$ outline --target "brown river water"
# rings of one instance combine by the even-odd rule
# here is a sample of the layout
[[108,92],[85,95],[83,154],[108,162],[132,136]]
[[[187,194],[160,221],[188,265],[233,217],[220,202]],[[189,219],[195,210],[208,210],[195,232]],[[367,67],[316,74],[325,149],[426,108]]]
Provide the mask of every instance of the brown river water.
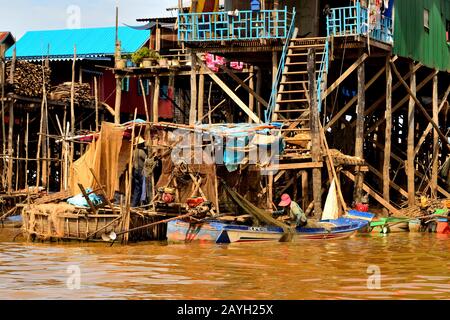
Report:
[[[12,239],[17,230],[0,229],[0,299],[262,299],[266,300],[295,299],[450,299],[450,238],[433,234],[421,234],[409,233],[382,235],[378,234],[366,235],[359,234],[352,238],[343,240],[309,241],[294,243],[235,244],[231,245],[145,243],[127,246],[115,245],[111,247],[106,243],[90,244],[57,244],[27,243]],[[71,270],[79,270],[79,290],[68,279],[73,274]],[[372,278],[379,270],[380,278]]]

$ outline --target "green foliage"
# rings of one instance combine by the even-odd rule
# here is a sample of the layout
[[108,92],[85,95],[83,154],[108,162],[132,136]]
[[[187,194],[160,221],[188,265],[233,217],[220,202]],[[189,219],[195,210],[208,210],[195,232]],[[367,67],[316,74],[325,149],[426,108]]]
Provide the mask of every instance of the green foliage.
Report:
[[142,47],[134,53],[133,54],[131,58],[134,64],[138,65],[146,58],[157,60],[160,58],[159,54],[155,50],[151,50],[147,47]]

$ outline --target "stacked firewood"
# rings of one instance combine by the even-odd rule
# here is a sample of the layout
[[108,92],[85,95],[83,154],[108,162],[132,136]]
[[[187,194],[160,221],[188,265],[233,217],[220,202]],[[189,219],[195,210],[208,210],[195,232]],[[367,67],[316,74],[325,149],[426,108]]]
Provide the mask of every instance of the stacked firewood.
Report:
[[7,67],[7,77],[10,90],[18,95],[29,97],[43,97],[43,85],[44,83],[48,93],[50,86],[50,69],[44,66],[24,61],[16,61],[15,63],[12,83],[10,78],[12,62],[8,62]]
[[416,203],[420,204],[410,207],[406,207],[400,210],[402,216],[407,217],[413,218],[423,216],[429,214],[433,214],[436,210],[441,209],[447,209],[450,204],[447,200],[429,199],[425,199],[427,200],[423,202],[421,198],[416,198]]
[[[89,84],[85,83],[81,83],[76,82],[74,85],[74,103],[78,105],[85,105],[92,104],[94,100],[91,94],[91,89]],[[66,103],[70,103],[71,97],[71,88],[72,82],[66,82],[52,88],[50,94],[50,99]]]

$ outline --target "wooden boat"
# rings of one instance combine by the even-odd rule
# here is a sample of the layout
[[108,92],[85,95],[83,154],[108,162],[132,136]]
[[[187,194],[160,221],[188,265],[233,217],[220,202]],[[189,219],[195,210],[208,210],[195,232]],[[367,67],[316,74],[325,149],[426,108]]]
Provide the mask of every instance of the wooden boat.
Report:
[[215,242],[219,236],[223,229],[227,224],[221,223],[223,222],[213,221],[206,223],[191,223],[180,220],[176,220],[168,223],[167,226],[167,240],[171,242],[189,242],[193,241],[210,242]]
[[[219,243],[252,242],[279,241],[284,234],[283,229],[278,227],[256,227],[240,225],[226,224],[219,222],[211,222],[200,224],[191,224],[187,222],[178,220],[168,223],[168,228],[167,237],[169,241],[191,241],[195,240],[204,241],[212,241]],[[357,231],[367,227],[368,221],[344,218],[340,218],[335,220],[329,220],[320,222],[324,226],[315,228],[301,227],[297,228],[292,240],[295,241],[304,239],[308,240],[319,239],[340,239],[347,238],[355,234]]]
[[409,218],[404,218],[388,217],[386,218],[381,218],[374,220],[370,223],[370,231],[374,233],[381,233],[388,234],[386,233],[405,232],[409,232]]

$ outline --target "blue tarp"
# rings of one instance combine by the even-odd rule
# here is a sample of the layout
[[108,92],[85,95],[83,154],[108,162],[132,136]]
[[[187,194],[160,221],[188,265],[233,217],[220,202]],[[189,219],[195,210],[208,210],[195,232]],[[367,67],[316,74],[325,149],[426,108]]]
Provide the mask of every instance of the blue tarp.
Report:
[[[89,205],[83,195],[84,194],[79,194],[69,199],[68,198],[67,203],[78,207],[89,207]],[[93,193],[92,193],[92,189],[88,188],[87,187],[86,192],[91,194],[88,196],[90,200],[94,205],[98,205],[102,203],[102,198],[97,195]]]

